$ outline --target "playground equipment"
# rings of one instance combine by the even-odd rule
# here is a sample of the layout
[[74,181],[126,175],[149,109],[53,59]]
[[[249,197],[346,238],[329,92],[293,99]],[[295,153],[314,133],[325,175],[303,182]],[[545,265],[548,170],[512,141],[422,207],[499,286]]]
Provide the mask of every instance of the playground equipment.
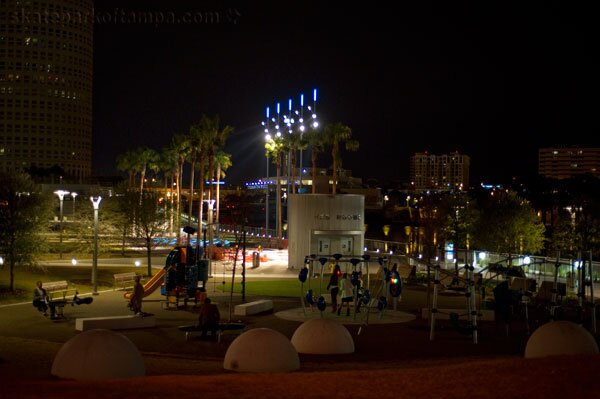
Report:
[[[199,259],[199,254],[196,253],[196,249],[188,245],[189,246],[177,246],[171,250],[166,259],[164,270],[164,283],[161,288],[161,294],[167,297],[167,301],[174,299],[177,303],[181,298],[186,305],[187,301],[191,299],[197,302],[202,296],[205,291],[206,282],[208,279],[208,261],[205,259]],[[200,281],[203,287],[198,287]]]
[[[450,258],[440,249],[436,249],[434,257],[410,256],[411,260],[427,268],[427,273],[434,272],[433,289],[428,285],[428,311],[430,318],[430,340],[434,340],[436,322],[440,314],[447,314],[451,325],[459,332],[473,337],[473,342],[477,344],[477,324],[484,311],[478,310],[479,304],[485,297],[486,282],[497,281],[494,291],[495,302],[491,302],[494,308],[496,318],[506,323],[507,335],[512,317],[520,314],[524,319],[527,334],[544,323],[559,320],[570,320],[588,327],[592,333],[596,334],[596,308],[594,294],[594,265],[592,261],[592,253],[578,253],[575,259],[562,259],[558,250],[555,258],[523,255],[510,255],[495,254],[495,261],[489,261],[480,252],[478,258],[474,251],[463,250],[454,252]],[[438,296],[443,286],[447,290],[464,292],[466,313],[461,314],[457,311],[439,311],[438,306]],[[453,259],[453,269],[443,269],[440,259]],[[567,298],[570,289],[578,295],[576,302]],[[468,323],[458,321],[461,316],[468,316]],[[465,266],[459,267],[458,257]],[[445,279],[451,280],[449,284],[443,285]],[[546,266],[554,267],[550,272]],[[530,321],[534,324],[532,330]]]
[[[353,319],[362,321],[358,334],[368,325],[371,311],[377,312],[379,318],[383,317],[392,300],[395,308],[402,291],[402,280],[397,270],[388,270],[387,265],[390,260],[385,256],[377,258],[379,269],[375,275],[370,275],[369,267],[371,260],[370,254],[365,254],[360,257],[352,257],[346,258],[340,254],[333,254],[329,256],[319,256],[315,254],[305,256],[304,266],[300,271],[298,277],[301,284],[300,289],[300,298],[305,316],[307,307],[312,310],[315,306],[322,312],[326,309],[326,304],[323,295],[323,279],[326,273],[338,266],[340,267],[340,274],[347,273],[353,288],[353,299],[354,307]],[[319,278],[318,287],[311,288],[311,278]],[[325,272],[325,265],[329,265],[329,270]],[[308,290],[305,290],[305,283],[308,283]],[[372,277],[376,281],[371,281]],[[361,312],[361,308],[366,309]]]
[[[467,305],[467,312],[471,325],[467,330],[458,329],[461,330],[470,332],[473,338],[473,343],[478,344],[477,321],[478,313],[476,305],[476,298],[475,287],[474,270],[473,266],[468,264],[464,266],[465,272],[465,277],[456,276],[453,272],[441,269],[439,262],[438,261],[434,267],[434,286],[432,307],[430,313],[430,340],[434,341],[436,315],[439,311],[437,304],[439,289],[441,283],[440,276],[442,272],[448,275],[454,275],[454,278],[460,282],[464,283],[464,293]],[[456,327],[458,327],[457,323],[458,315],[451,315],[451,319]]]
[[[201,298],[205,291],[205,285],[208,278],[208,261],[203,259],[198,259],[195,248],[189,246],[177,246],[173,248],[167,256],[164,268],[158,271],[150,280],[145,283],[143,296],[146,297],[152,293],[159,287],[161,287],[161,295],[167,296],[167,304],[172,303],[178,305],[179,301],[183,300],[185,305],[190,298],[196,302]],[[125,292],[124,297],[127,301],[131,298],[132,292]],[[202,287],[197,287],[200,280],[202,283]]]

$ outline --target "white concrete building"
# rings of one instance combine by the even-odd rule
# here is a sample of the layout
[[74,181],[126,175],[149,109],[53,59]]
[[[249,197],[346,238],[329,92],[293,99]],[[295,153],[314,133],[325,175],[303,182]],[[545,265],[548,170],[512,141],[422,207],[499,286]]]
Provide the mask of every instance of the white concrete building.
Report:
[[301,194],[299,195],[290,195],[288,202],[289,210],[288,214],[289,222],[289,246],[288,250],[289,256],[288,268],[299,269],[303,267],[306,256],[313,254],[323,257],[330,257],[334,254],[341,254],[344,258],[361,257],[363,253],[364,243],[364,195],[344,194],[333,195],[325,194]]

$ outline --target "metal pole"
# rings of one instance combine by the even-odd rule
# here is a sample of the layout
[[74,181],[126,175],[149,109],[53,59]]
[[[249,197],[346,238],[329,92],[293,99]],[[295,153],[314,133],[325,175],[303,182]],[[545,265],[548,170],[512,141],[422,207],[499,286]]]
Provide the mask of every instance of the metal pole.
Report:
[[60,208],[60,223],[59,242],[60,240],[59,249],[59,258],[62,259],[63,255],[63,197],[62,194],[59,198]]
[[589,261],[588,259],[589,265],[590,287],[590,300],[591,304],[592,326],[592,334],[596,334],[597,329],[596,324],[596,307],[594,295],[594,278],[592,258],[592,252],[590,249],[589,254]]
[[430,335],[429,337],[430,341],[433,341],[435,337],[435,317],[438,310],[437,307],[438,291],[440,283],[440,266],[439,259],[434,267],[434,286],[433,293],[432,306],[430,310]]
[[99,206],[102,199],[99,195],[96,199],[90,197],[94,210],[94,248],[93,252],[92,275],[92,284],[93,288],[92,293],[94,295],[98,295],[97,288],[97,274],[98,252],[98,220]]
[[554,276],[552,293],[552,297],[550,307],[550,312],[551,320],[555,320],[555,313],[557,305],[558,283],[558,273],[560,265],[560,250],[557,251],[554,273]]
[[98,294],[97,289],[97,269],[98,247],[98,213],[99,211],[96,207],[94,210],[94,248],[93,257],[92,276],[93,294],[96,295]]
[[265,235],[269,236],[269,158],[267,154],[266,159],[266,180],[265,185],[266,189],[265,204]]
[[[299,183],[299,187],[298,192],[301,192],[302,190],[303,178],[303,151],[304,150],[300,149],[299,153],[299,178],[300,176]],[[301,142],[303,138],[303,132],[301,132],[300,134]]]

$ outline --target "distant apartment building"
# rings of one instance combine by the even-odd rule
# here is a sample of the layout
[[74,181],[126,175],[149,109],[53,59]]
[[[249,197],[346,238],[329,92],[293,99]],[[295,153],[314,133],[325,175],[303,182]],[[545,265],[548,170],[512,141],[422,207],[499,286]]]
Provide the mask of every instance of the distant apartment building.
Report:
[[59,170],[65,181],[81,182],[91,175],[92,136],[93,20],[93,0],[38,0],[34,1],[2,0],[0,4],[0,171],[29,170]]
[[570,147],[566,148],[545,148],[539,149],[539,153],[538,174],[548,178],[561,179],[571,178],[584,174],[590,174],[600,178],[600,148],[591,148]]
[[469,184],[469,175],[470,157],[457,152],[446,155],[433,155],[423,151],[412,156],[410,162],[410,178],[412,190],[417,191],[454,191],[468,188]]

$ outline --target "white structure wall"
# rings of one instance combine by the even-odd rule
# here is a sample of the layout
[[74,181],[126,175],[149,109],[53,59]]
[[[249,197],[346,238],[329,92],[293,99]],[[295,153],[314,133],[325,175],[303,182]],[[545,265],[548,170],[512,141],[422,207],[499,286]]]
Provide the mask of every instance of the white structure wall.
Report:
[[335,195],[323,194],[292,194],[288,200],[288,220],[289,254],[288,269],[302,269],[306,255],[314,254],[329,257],[337,252],[345,257],[359,257],[363,255],[364,241],[364,195],[342,194]]

